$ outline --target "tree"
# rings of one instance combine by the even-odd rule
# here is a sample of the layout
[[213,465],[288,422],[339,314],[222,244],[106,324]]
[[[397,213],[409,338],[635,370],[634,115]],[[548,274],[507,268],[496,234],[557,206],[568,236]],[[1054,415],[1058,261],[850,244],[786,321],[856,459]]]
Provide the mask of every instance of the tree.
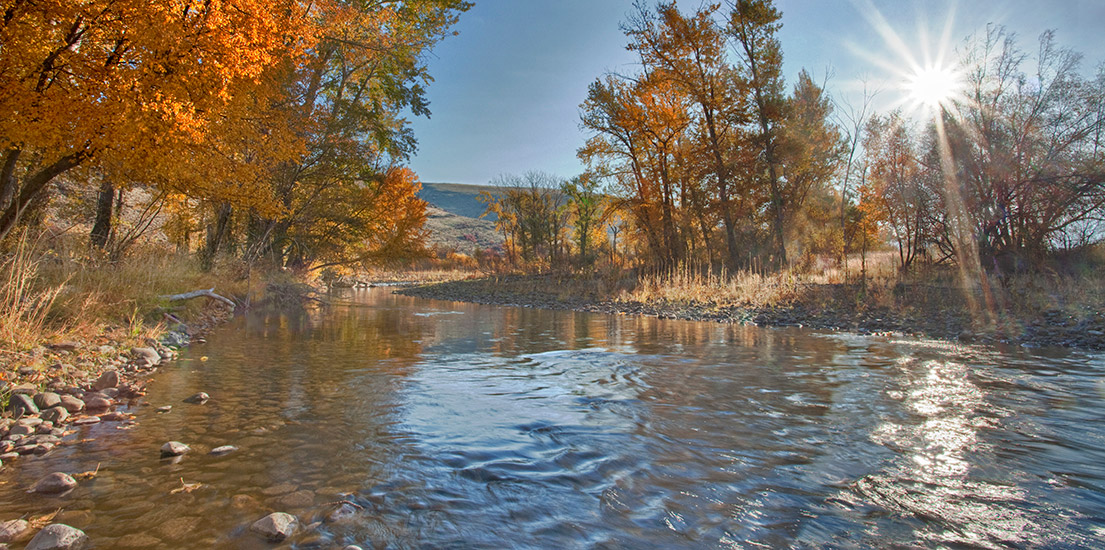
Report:
[[594,253],[595,243],[602,234],[602,221],[605,208],[605,202],[603,194],[599,191],[598,181],[589,174],[584,174],[565,182],[562,186],[562,192],[567,196],[571,222],[573,226],[573,234],[578,252],[579,264],[587,266],[592,265],[596,259]]
[[215,134],[246,132],[252,121],[241,116],[235,101],[244,99],[268,70],[292,52],[311,46],[315,31],[294,0],[264,2],[245,0],[236,3],[188,2],[167,4],[121,0],[85,0],[69,2],[5,2],[0,30],[0,71],[4,84],[0,108],[7,115],[0,120],[0,239],[9,234],[31,202],[42,195],[57,177],[92,161],[144,174],[146,180],[171,179],[186,171],[179,165],[197,161],[219,166],[218,171],[241,160],[217,154],[207,143]]
[[781,14],[773,5],[772,0],[735,0],[731,5],[728,31],[734,40],[741,69],[742,86],[750,97],[749,103],[757,128],[752,137],[752,144],[756,152],[754,164],[745,168],[751,174],[766,173],[766,188],[769,200],[767,207],[770,214],[774,253],[774,265],[781,267],[787,263],[785,238],[787,195],[780,172],[780,129],[786,117],[786,102],[782,73],[782,54],[780,44],[776,34],[780,27]]

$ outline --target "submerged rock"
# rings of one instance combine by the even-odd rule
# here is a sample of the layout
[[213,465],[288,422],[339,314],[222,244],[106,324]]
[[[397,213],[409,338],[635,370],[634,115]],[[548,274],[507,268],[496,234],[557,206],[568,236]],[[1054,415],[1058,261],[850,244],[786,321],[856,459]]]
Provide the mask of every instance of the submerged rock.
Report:
[[289,514],[280,512],[275,512],[253,523],[250,527],[250,531],[262,537],[271,542],[279,542],[284,540],[294,533],[298,524],[297,519],[293,516]]
[[45,476],[36,482],[31,491],[36,493],[49,494],[59,494],[71,490],[77,486],[76,480],[71,476],[62,472],[55,472]]
[[225,455],[234,452],[238,450],[238,447],[231,445],[225,445],[212,449],[209,453],[210,455],[219,456]]
[[162,458],[163,457],[179,456],[188,453],[191,449],[189,446],[183,443],[175,441],[169,441],[162,446],[160,450]]
[[20,519],[17,519],[0,522],[0,543],[4,543],[16,541],[21,539],[28,534],[29,524],[26,520]]
[[64,524],[51,524],[42,529],[27,545],[26,550],[80,550],[87,547],[89,540],[88,536],[81,530]]
[[207,402],[211,397],[205,392],[199,392],[182,400],[186,403],[193,404],[203,404]]

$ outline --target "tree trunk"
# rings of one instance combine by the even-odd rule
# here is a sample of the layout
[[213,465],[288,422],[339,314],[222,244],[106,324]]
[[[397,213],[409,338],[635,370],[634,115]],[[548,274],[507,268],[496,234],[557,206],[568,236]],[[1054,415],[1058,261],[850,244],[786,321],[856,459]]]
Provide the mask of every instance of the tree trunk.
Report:
[[[33,199],[37,198],[50,182],[59,175],[77,166],[92,155],[85,149],[60,158],[53,163],[39,170],[27,178],[18,194],[13,194],[13,198],[0,215],[0,240],[3,240],[16,227],[23,212]],[[13,154],[9,151],[9,157]]]
[[115,189],[110,179],[106,177],[101,180],[101,184],[97,199],[95,221],[90,233],[90,242],[93,247],[103,250],[109,242],[112,228],[113,201]]
[[229,233],[232,208],[229,203],[222,203],[217,209],[214,223],[208,225],[207,232],[206,246],[201,256],[201,264],[203,269],[209,270],[213,267],[215,258],[224,244]]

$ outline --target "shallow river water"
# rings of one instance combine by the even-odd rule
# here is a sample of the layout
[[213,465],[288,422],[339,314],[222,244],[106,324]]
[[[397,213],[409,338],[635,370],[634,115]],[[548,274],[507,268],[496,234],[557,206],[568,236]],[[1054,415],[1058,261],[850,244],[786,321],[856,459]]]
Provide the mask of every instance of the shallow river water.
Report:
[[[248,532],[248,525],[273,510],[294,513],[304,525],[319,522],[282,545],[296,548],[552,548],[1105,548],[1105,358],[1080,353],[968,348],[938,342],[426,301],[375,289],[346,294],[333,308],[300,314],[252,313],[220,329],[156,375],[133,428],[120,430],[117,422],[79,428],[73,444],[0,471],[0,520],[61,510],[56,520],[84,529],[99,548],[270,548]],[[97,468],[99,473],[65,496],[51,498],[24,493],[33,480],[52,471],[82,472]],[[158,448],[167,440],[185,441],[194,450],[178,462],[159,460]],[[360,508],[337,523],[322,521],[344,499]],[[213,396],[206,405],[183,404],[181,399],[201,390]],[[206,451],[230,443],[240,450],[218,458]]]

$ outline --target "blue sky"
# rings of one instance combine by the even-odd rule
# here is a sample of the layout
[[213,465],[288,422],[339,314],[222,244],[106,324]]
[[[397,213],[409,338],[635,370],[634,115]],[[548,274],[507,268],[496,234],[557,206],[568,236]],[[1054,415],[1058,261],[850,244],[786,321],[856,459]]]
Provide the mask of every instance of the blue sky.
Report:
[[[475,6],[462,16],[456,30],[460,33],[439,44],[427,61],[434,80],[429,89],[432,117],[411,119],[420,150],[410,163],[423,181],[485,184],[499,174],[541,170],[567,178],[583,170],[574,153],[587,137],[578,127],[578,106],[585,99],[588,84],[606,72],[634,72],[634,56],[625,50],[626,39],[619,27],[633,9],[633,0],[476,0]],[[1105,59],[1105,3],[1100,0],[914,1],[852,0],[776,0],[783,15],[781,36],[788,87],[804,66],[821,82],[829,66],[833,71],[827,87],[834,95],[857,100],[860,77],[883,89],[878,100],[883,108],[903,95],[896,87],[902,78],[890,69],[906,64],[875,28],[873,14],[880,14],[914,56],[923,58],[923,37],[930,37],[928,50],[934,53],[946,28],[953,48],[967,35],[991,22],[1003,24],[1018,34],[1021,49],[1034,52],[1040,32],[1055,28],[1058,43],[1085,54],[1083,70],[1090,71]],[[687,10],[698,7],[699,0],[679,2]]]

